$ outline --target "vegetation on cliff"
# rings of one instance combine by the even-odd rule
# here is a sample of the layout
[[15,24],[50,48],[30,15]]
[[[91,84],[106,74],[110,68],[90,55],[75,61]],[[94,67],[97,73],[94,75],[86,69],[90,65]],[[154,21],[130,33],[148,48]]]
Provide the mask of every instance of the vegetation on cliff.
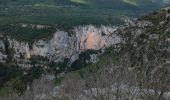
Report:
[[[60,62],[56,64],[52,62],[48,63],[52,71],[55,71],[57,77],[55,82],[59,87],[61,83],[61,92],[55,98],[51,93],[51,83],[41,81],[33,80],[40,77],[44,70],[40,70],[41,67],[35,67],[23,71],[23,69],[17,67],[17,65],[10,65],[10,61],[7,65],[1,65],[0,74],[1,74],[0,81],[0,94],[3,99],[10,98],[5,94],[9,94],[14,91],[16,91],[16,94],[10,95],[16,97],[16,100],[23,98],[26,100],[33,96],[41,94],[43,89],[43,93],[47,93],[50,100],[56,99],[59,100],[80,99],[80,97],[85,97],[91,100],[106,100],[104,99],[110,100],[114,98],[117,100],[121,99],[125,100],[127,99],[134,100],[132,99],[153,100],[168,100],[165,95],[170,89],[170,68],[169,70],[170,62],[170,30],[169,26],[170,24],[169,17],[165,16],[170,12],[166,10],[161,10],[161,11],[150,14],[151,15],[141,17],[138,21],[139,23],[134,26],[129,26],[122,29],[118,30],[119,35],[123,38],[122,43],[118,44],[115,46],[106,49],[104,54],[100,55],[98,62],[94,63],[86,63],[86,60],[89,59],[89,55],[91,52],[96,53],[90,50],[79,55],[80,59],[76,60],[71,67],[75,71],[67,72],[68,66],[69,60],[65,58],[64,63]],[[44,64],[46,59],[42,57],[33,57],[31,60],[34,65],[41,59]],[[33,90],[29,89],[24,92],[29,83],[33,83]],[[142,21],[152,22],[152,24],[146,25]],[[61,72],[66,72],[64,76],[58,77]],[[46,87],[45,85],[38,83],[47,83]],[[42,88],[39,91],[39,86]],[[56,69],[59,67],[61,70]]]
[[[74,26],[91,24],[96,25],[119,25],[123,23],[122,17],[125,16],[132,17],[136,17],[149,12],[157,9],[162,6],[163,2],[164,1],[159,1],[155,0],[155,3],[151,0],[47,0],[28,0],[30,1],[24,0],[1,0],[0,3],[0,33],[2,34],[6,34],[14,38],[24,41],[30,41],[38,38],[42,38],[48,36],[56,31],[56,28],[61,29],[67,31],[73,27]],[[38,26],[40,25],[51,26],[38,29],[35,27]]]

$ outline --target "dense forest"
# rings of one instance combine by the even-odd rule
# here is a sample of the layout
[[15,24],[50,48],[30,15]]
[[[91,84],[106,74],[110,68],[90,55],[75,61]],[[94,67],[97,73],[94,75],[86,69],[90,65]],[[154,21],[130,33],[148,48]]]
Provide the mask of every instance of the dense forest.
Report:
[[[127,16],[131,18],[134,18],[160,8],[160,7],[164,5],[163,1],[154,0],[1,0],[0,3],[0,32],[4,34],[10,35],[14,38],[24,41],[28,41],[34,39],[45,37],[49,35],[54,33],[56,29],[69,30],[74,26],[81,25],[86,25],[90,24],[99,25],[103,24],[104,25],[119,25],[123,23],[124,22],[123,17],[123,16]],[[28,27],[21,27],[20,24],[28,24],[28,26],[32,24],[39,25],[47,25],[52,27],[54,28],[48,28],[50,27],[40,30],[36,30],[35,28],[31,29]],[[7,30],[5,29],[10,28]],[[21,31],[18,30],[23,30]]]

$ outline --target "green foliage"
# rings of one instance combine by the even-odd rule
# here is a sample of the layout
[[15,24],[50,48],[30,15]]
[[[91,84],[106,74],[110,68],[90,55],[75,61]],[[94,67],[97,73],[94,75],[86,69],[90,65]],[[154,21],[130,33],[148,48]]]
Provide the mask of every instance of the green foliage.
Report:
[[12,63],[9,63],[5,64],[1,64],[0,67],[0,95],[6,95],[10,93],[15,92],[19,95],[21,95],[25,90],[27,86],[27,85],[32,83],[34,79],[38,79],[43,73],[44,72],[43,68],[39,67],[41,66],[35,67],[35,66],[29,69],[27,69],[21,68],[16,65],[10,64]]
[[19,78],[15,78],[9,81],[5,84],[5,87],[9,89],[7,90],[10,90],[10,87],[13,91],[14,92],[20,95],[21,94],[25,91],[26,87],[27,84],[23,84],[22,80],[19,79]]
[[[81,63],[79,63],[79,68],[78,72],[83,79],[84,77],[85,79],[86,75],[91,74],[98,72],[98,70],[99,70],[104,67],[105,67],[105,65],[113,63],[115,63],[119,60],[119,56],[120,57],[118,52],[117,51],[114,47],[109,47],[111,48],[107,48],[104,54],[101,55],[97,58],[99,58],[97,63],[85,63],[85,65]],[[82,61],[82,62],[86,60],[86,59]]]
[[79,59],[72,63],[71,68],[71,70],[77,70],[85,67],[90,63],[87,63],[87,60],[90,60],[90,55],[93,54],[97,53],[99,51],[92,50],[88,50],[80,54],[79,55]]
[[26,84],[24,84],[23,80],[21,78],[22,74],[22,70],[17,66],[8,64],[5,65],[1,64],[0,67],[0,77],[1,75],[0,80],[0,95],[4,95],[9,93],[10,92],[15,92],[19,94],[24,92],[25,88],[26,88]]
[[57,98],[57,100],[69,100],[69,97],[65,96],[60,96],[62,97]]
[[170,13],[170,9],[168,9],[168,13]]
[[167,11],[163,10],[162,11],[154,12],[146,16],[141,17],[139,20],[148,20],[152,22],[156,25],[159,25],[159,21],[160,23],[161,21],[166,19],[166,15]]
[[57,63],[53,62],[50,62],[48,66],[49,66],[50,70],[50,72],[54,72],[55,74],[56,75],[63,72],[67,71],[67,69],[70,63],[70,60],[67,58],[66,58],[62,61]]
[[64,79],[64,77],[56,77],[55,82],[56,85],[59,85]]
[[36,64],[42,61],[43,63],[44,61],[44,63],[49,61],[49,59],[45,57],[41,56],[35,56],[37,55],[33,56],[29,59],[31,62],[31,64]]
[[[35,1],[35,0],[26,1],[22,2],[22,0],[16,0],[12,4],[10,0],[0,1],[0,18],[0,33],[3,34],[8,35],[23,41],[28,41],[48,36],[52,34],[57,28],[68,30],[74,25],[85,24],[98,24],[96,25],[105,24],[117,24],[121,22],[119,18],[121,14],[125,14],[123,11],[126,7],[119,10],[109,9],[104,4],[100,10],[99,8],[100,6],[93,1],[87,3],[90,7],[86,5],[73,2],[66,0],[61,1],[60,4],[52,5],[55,4],[50,1],[45,0],[40,4],[39,0]],[[163,63],[166,58],[169,58],[170,54],[161,46],[166,46],[165,39],[170,35],[162,33],[162,29],[154,27],[145,31],[147,32],[140,35],[134,39],[134,34],[130,33],[123,34],[126,39],[126,44],[121,44],[120,51],[112,47],[108,48],[105,53],[101,55],[99,61],[94,64],[88,63],[85,61],[90,59],[90,54],[97,53],[97,51],[89,50],[80,54],[79,59],[74,62],[71,66],[71,70],[79,70],[80,75],[84,78],[86,74],[97,72],[101,67],[111,66],[112,64],[117,65],[120,58],[124,58],[125,54],[129,57],[128,60],[132,66],[129,67],[136,67],[135,71],[141,75],[145,71],[147,76],[151,76],[149,72],[155,67],[155,66],[144,60],[147,58],[151,63],[158,59],[159,63]],[[33,82],[33,80],[39,78],[44,72],[43,68],[38,66],[27,69],[23,69],[12,63],[10,58],[8,64],[0,64],[0,95],[4,95],[10,93],[8,92],[14,91],[20,94],[26,89],[26,85]],[[51,62],[49,65],[57,74],[67,70],[69,63],[69,59],[65,59],[63,62],[55,63]],[[155,23],[157,23],[165,18],[161,17],[164,16],[166,12],[155,12],[148,16],[143,17],[142,19],[147,20],[151,20]],[[33,65],[34,64],[38,63],[37,59],[43,61],[47,61],[47,59],[40,56],[35,56],[30,59]],[[161,39],[157,40],[149,40],[149,33],[155,33],[160,35]],[[46,25],[51,27],[47,27],[39,29],[31,26],[32,24],[37,25]],[[5,51],[8,55],[8,59],[15,52],[11,49]],[[56,79],[56,84],[60,84],[64,77],[60,77]],[[137,10],[132,11],[128,10],[125,12],[130,14],[128,15],[134,15],[133,11],[139,11]],[[29,25],[23,28],[20,23],[25,23]],[[76,7],[66,7],[63,5],[73,5]],[[166,68],[159,71],[161,71],[166,74]],[[6,48],[8,48],[9,44],[5,44]],[[59,0],[54,0],[54,2],[59,2]],[[131,9],[136,7],[129,5],[127,5],[132,7]],[[56,70],[56,66],[60,68]],[[103,0],[98,1],[101,3]],[[27,74],[23,74],[24,71]],[[159,44],[163,44],[160,46]],[[149,79],[150,77],[146,78]],[[120,3],[120,1],[117,2]]]
[[[1,0],[0,3],[0,33],[2,34],[6,34],[14,38],[24,41],[30,41],[49,36],[49,35],[53,34],[56,30],[56,28],[61,29],[63,29],[67,31],[74,26],[79,25],[85,25],[89,24],[100,25],[102,24],[107,25],[119,25],[123,23],[121,16],[128,16],[130,17],[135,16],[133,17],[139,16],[139,13],[142,14],[158,8],[161,3],[157,3],[146,0],[140,0],[137,2],[138,6],[133,5],[130,3],[126,2],[123,0],[68,0],[18,0],[12,1],[14,0]],[[21,23],[26,24],[44,25],[48,25],[52,27],[49,28],[37,29],[36,28],[24,27],[19,26]]]
[[19,69],[19,67],[14,65],[6,64],[0,64],[0,87],[4,85],[5,83],[5,82],[9,81],[14,78],[18,76],[20,73],[21,75],[21,69]]
[[5,35],[12,36],[12,38],[16,38],[18,40],[24,41],[28,41],[28,42],[32,40],[34,40],[45,37],[52,35],[56,30],[55,28],[51,26],[51,27],[44,28],[38,29],[34,26],[33,28],[31,25],[30,25],[26,27],[22,27],[22,26],[18,24],[8,25],[10,24],[6,24],[4,25],[0,25],[0,29],[1,33],[4,33]]
[[20,76],[23,81],[23,82],[27,83],[31,83],[35,80],[33,79],[38,79],[44,72],[43,68],[40,66],[33,66],[32,68],[28,69],[25,70],[26,74],[21,76]]

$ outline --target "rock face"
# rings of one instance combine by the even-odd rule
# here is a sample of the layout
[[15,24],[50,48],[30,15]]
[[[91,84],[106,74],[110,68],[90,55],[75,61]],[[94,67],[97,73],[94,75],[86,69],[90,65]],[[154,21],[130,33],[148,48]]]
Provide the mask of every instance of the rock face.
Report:
[[[126,37],[122,36],[122,34],[126,34],[126,36],[129,32],[133,33],[133,36],[136,37],[140,35],[142,33],[147,29],[152,28],[154,25],[152,21],[146,20],[138,20],[135,22],[127,26],[118,27],[110,26],[102,26],[98,27],[91,25],[81,26],[75,27],[72,29],[72,33],[65,32],[60,30],[56,31],[52,37],[47,39],[47,38],[40,39],[35,41],[30,44],[30,43],[18,41],[9,37],[1,36],[0,37],[0,62],[5,63],[8,59],[12,59],[13,61],[22,62],[20,65],[24,65],[23,60],[27,62],[32,58],[36,56],[37,57],[42,57],[49,60],[49,61],[56,62],[61,62],[65,60],[65,59],[69,59],[71,63],[78,59],[79,55],[81,52],[85,52],[87,50],[98,50],[106,48],[110,46],[115,46],[116,44],[123,43],[126,38]],[[94,54],[91,58],[92,62],[96,62],[97,57]],[[157,36],[152,36],[153,38],[157,38]],[[163,25],[167,23],[165,23],[160,24]],[[35,59],[38,60],[40,59]]]
[[[94,50],[98,50],[102,48],[108,47],[110,46],[121,42],[121,38],[116,34],[117,27],[105,26],[97,27],[90,25],[86,26],[82,26],[76,27],[73,29],[73,33],[71,35],[67,32],[61,31],[57,31],[53,36],[51,39],[42,39],[35,41],[31,44],[24,42],[20,42],[14,39],[7,37],[6,36],[6,41],[0,40],[0,61],[3,62],[4,62],[4,60],[7,56],[9,54],[3,52],[8,49],[8,50],[13,51],[12,54],[12,59],[17,61],[21,59],[29,59],[33,56],[39,56],[47,58],[51,61],[57,62],[61,61],[66,58],[69,58],[71,62],[76,61],[74,60],[78,59],[78,54],[79,54],[84,51],[91,49]],[[5,38],[5,37],[2,36],[2,38]],[[5,44],[8,44],[6,47]]]
[[5,46],[4,41],[0,40],[0,62],[5,62],[5,60],[7,57],[7,55],[5,55]]

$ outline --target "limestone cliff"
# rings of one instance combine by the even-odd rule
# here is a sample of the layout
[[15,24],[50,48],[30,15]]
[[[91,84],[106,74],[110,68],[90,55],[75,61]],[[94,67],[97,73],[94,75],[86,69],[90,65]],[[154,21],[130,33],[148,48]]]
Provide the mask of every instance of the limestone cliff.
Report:
[[[72,33],[67,32],[63,30],[59,30],[55,32],[51,38],[45,38],[38,40],[34,41],[31,43],[24,42],[15,40],[11,37],[5,36],[0,35],[0,62],[4,63],[5,62],[9,60],[16,61],[17,63],[21,62],[24,64],[26,64],[22,61],[28,61],[33,57],[37,56],[42,57],[48,59],[48,61],[56,62],[60,62],[65,61],[63,60],[67,58],[69,59],[71,63],[78,59],[80,53],[90,49],[93,50],[98,50],[106,48],[110,46],[114,46],[117,44],[124,43],[128,38],[125,37],[129,32],[133,34],[133,38],[135,38],[141,34],[142,33],[150,34],[150,38],[152,39],[159,38],[159,31],[155,32],[154,31],[154,30],[159,29],[159,30],[164,29],[162,30],[165,34],[169,32],[169,28],[163,26],[168,26],[169,24],[169,16],[167,19],[166,13],[168,13],[168,11],[164,10],[149,15],[141,18],[139,20],[132,22],[131,21],[126,25],[128,26],[121,26],[117,27],[113,26],[104,26],[104,25],[99,27],[91,25],[73,27],[75,28],[72,29]],[[134,42],[133,39],[132,42]],[[38,60],[40,59],[35,59]]]
[[[70,33],[63,31],[59,30],[54,33],[53,37],[52,37],[49,39],[42,39],[35,41],[31,44],[25,42],[21,42],[11,38],[12,37],[5,37],[1,36],[3,39],[4,37],[6,41],[5,41],[1,39],[0,42],[0,50],[1,48],[0,57],[0,61],[3,62],[4,62],[7,57],[8,54],[2,51],[8,50],[12,50],[12,59],[18,61],[22,59],[29,59],[33,56],[39,56],[47,58],[51,61],[52,61],[56,62],[61,61],[66,58],[69,58],[71,62],[76,61],[74,60],[78,59],[78,54],[80,54],[80,53],[90,49],[94,50],[98,50],[102,48],[108,47],[112,45],[117,44],[121,42],[121,37],[119,37],[116,33],[117,27],[111,26],[104,26],[98,27],[90,25],[86,26],[81,26],[75,27],[73,30],[73,32],[70,36]],[[5,45],[5,44],[7,44],[6,48]]]

